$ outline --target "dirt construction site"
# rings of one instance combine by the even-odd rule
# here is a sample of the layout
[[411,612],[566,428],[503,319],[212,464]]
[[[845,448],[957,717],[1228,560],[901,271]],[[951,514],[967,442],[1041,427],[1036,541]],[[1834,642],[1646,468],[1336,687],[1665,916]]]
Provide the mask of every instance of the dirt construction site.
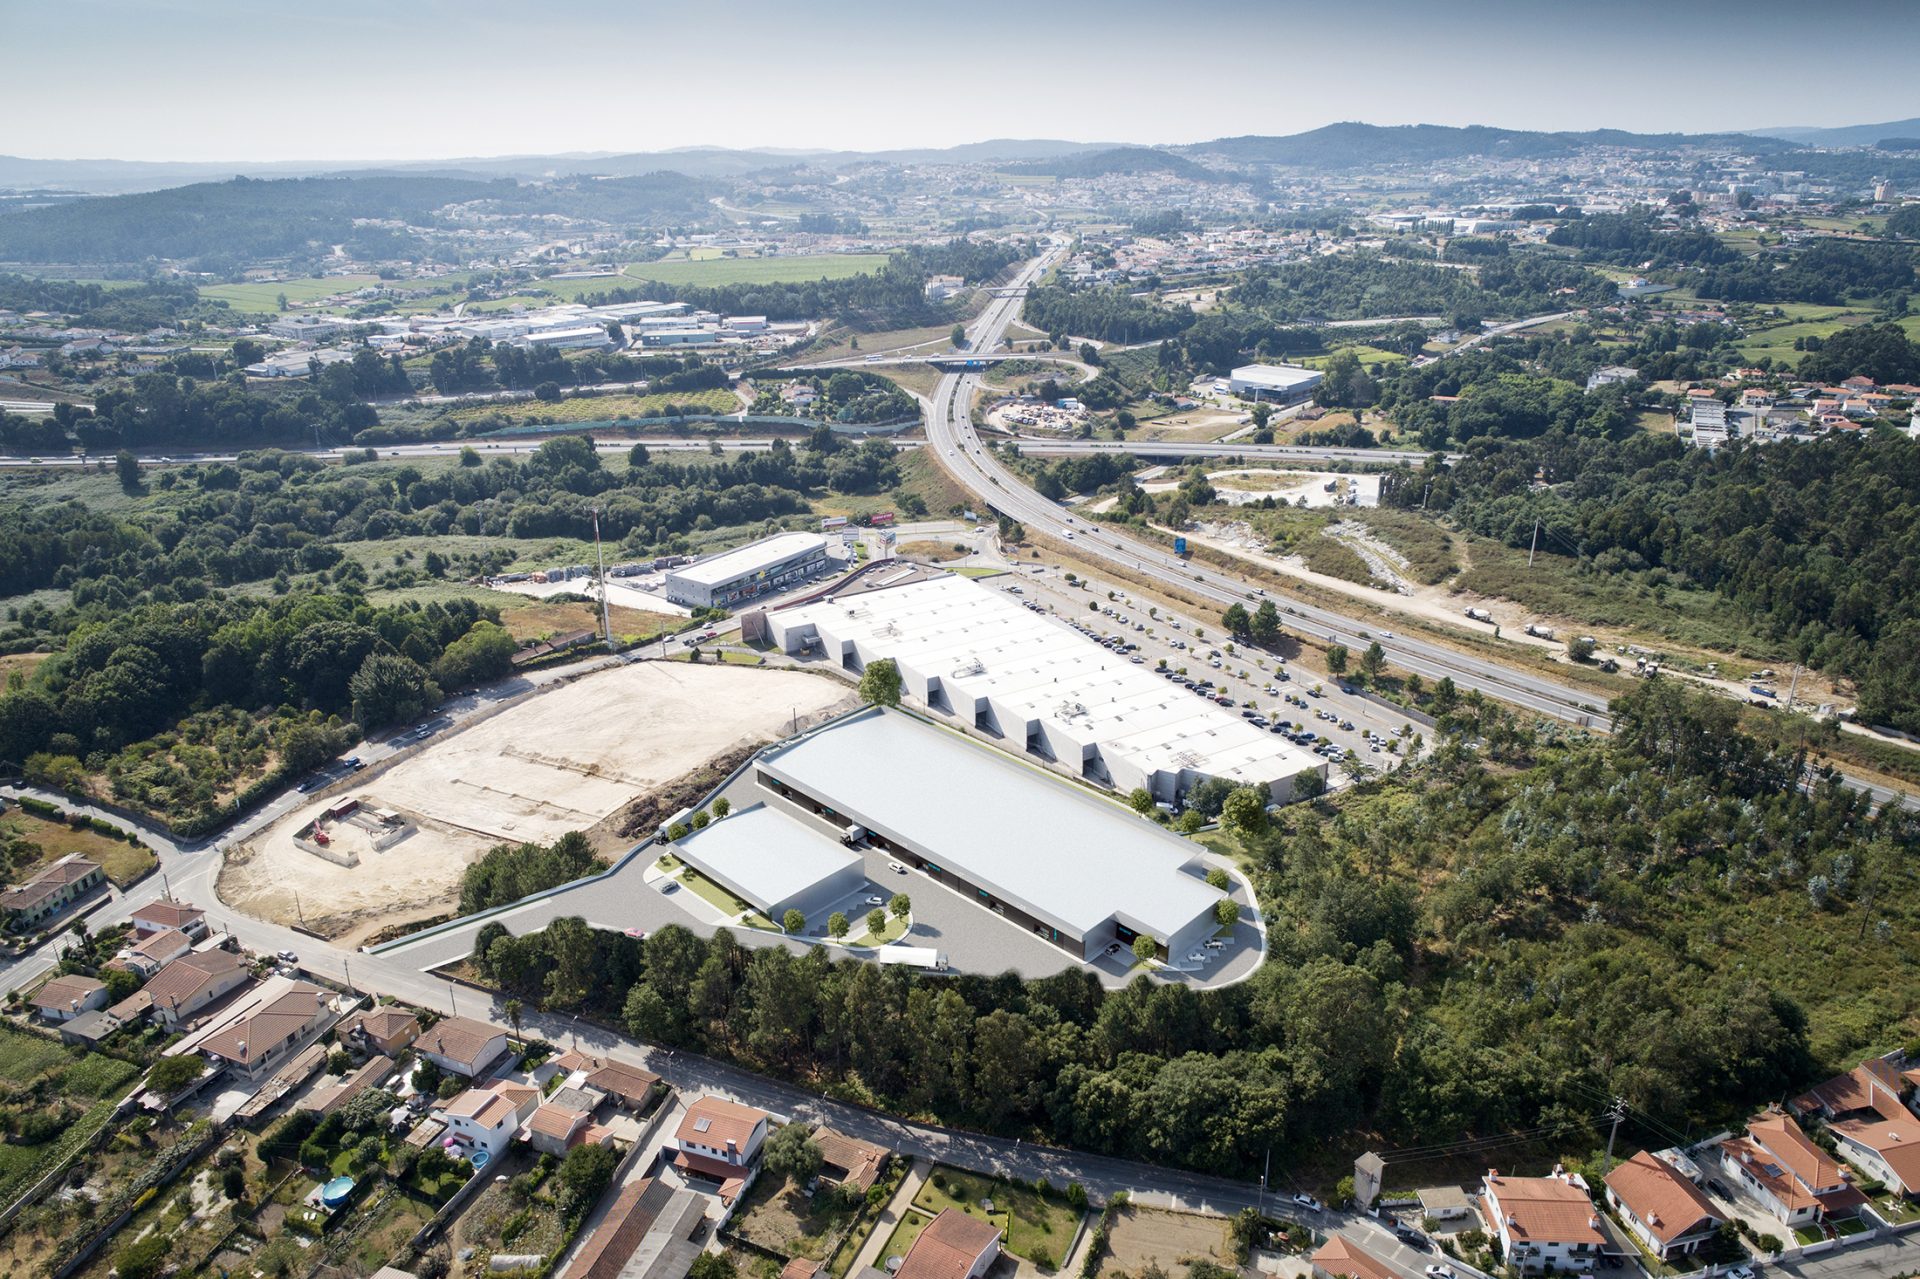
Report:
[[[782,737],[796,713],[803,720],[846,699],[851,689],[828,676],[736,666],[647,661],[618,667],[554,686],[354,777],[352,784],[299,807],[227,853],[218,894],[228,905],[257,917],[305,927],[356,944],[384,928],[447,913],[456,901],[464,868],[496,843],[549,842],[568,831],[586,831],[605,854],[620,844],[607,822],[628,800],[672,781],[732,747]],[[386,844],[337,814],[352,801],[364,812],[397,814],[407,830]]]

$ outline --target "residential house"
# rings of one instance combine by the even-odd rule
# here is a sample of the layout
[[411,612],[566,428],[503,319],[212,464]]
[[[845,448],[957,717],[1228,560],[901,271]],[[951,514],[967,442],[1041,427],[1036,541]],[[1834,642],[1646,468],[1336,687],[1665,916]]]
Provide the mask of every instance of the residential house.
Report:
[[981,1279],[1000,1255],[1002,1231],[987,1221],[948,1207],[938,1214],[912,1243],[895,1274],[895,1279]]
[[1771,1111],[1749,1122],[1746,1136],[1727,1139],[1720,1147],[1720,1160],[1727,1177],[1787,1229],[1815,1223],[1830,1215],[1850,1216],[1866,1199],[1850,1182],[1840,1164],[1812,1142],[1792,1118],[1779,1111]]
[[1790,1105],[1797,1113],[1824,1118],[1841,1156],[1900,1194],[1920,1195],[1920,1122],[1902,1099],[1909,1087],[1908,1079],[1886,1059],[1872,1059],[1795,1099]]
[[626,1184],[612,1204],[600,1225],[576,1252],[563,1279],[683,1279],[703,1247],[706,1203],[703,1196],[656,1178],[648,1178]]
[[117,956],[114,962],[148,979],[168,963],[191,952],[191,941],[183,931],[169,928],[149,933]]
[[422,1031],[418,1019],[411,1011],[395,1007],[379,1007],[356,1014],[345,1021],[340,1029],[340,1034],[366,1051],[374,1051],[390,1057],[413,1045]]
[[471,1087],[456,1096],[434,1113],[446,1126],[447,1134],[470,1160],[476,1152],[483,1152],[491,1159],[501,1156],[527,1119],[539,1105],[539,1089],[502,1080],[484,1087]]
[[105,872],[99,865],[81,854],[75,853],[61,858],[41,870],[24,884],[0,893],[0,914],[10,931],[23,932],[33,930],[63,914],[74,905],[105,885]]
[[712,1096],[701,1096],[689,1108],[675,1134],[672,1163],[687,1179],[717,1185],[718,1197],[729,1213],[753,1177],[758,1152],[766,1137],[771,1118],[766,1112]]
[[479,1077],[508,1051],[507,1031],[488,1024],[457,1016],[444,1018],[419,1034],[414,1043],[415,1051],[444,1071],[471,1079]]
[[590,1113],[553,1102],[546,1102],[537,1107],[517,1133],[518,1138],[539,1153],[563,1156],[574,1146],[582,1143],[593,1126]]
[[1606,1245],[1595,1204],[1583,1177],[1557,1168],[1547,1177],[1512,1177],[1491,1169],[1483,1180],[1480,1207],[1490,1232],[1499,1239],[1503,1256],[1522,1274],[1540,1273],[1550,1269],[1580,1270],[1590,1268]]
[[131,915],[137,937],[144,938],[152,934],[172,929],[180,931],[193,941],[204,940],[209,930],[204,910],[167,899],[160,899],[137,908]]
[[44,1021],[59,1023],[70,1021],[86,1013],[104,1008],[108,999],[107,989],[102,982],[92,977],[78,974],[68,974],[54,977],[42,986],[31,1001],[32,1006]]
[[137,994],[112,1010],[124,1020],[132,1020],[150,1010],[163,1025],[175,1028],[219,999],[252,980],[250,968],[242,957],[224,949],[193,951],[164,965]]
[[822,1171],[828,1180],[855,1188],[863,1193],[873,1186],[888,1162],[891,1152],[884,1147],[845,1135],[824,1126],[817,1126],[812,1133],[812,1140],[822,1154]]
[[313,1111],[323,1117],[335,1112],[369,1089],[381,1086],[394,1069],[395,1063],[391,1057],[376,1055],[348,1074],[338,1083],[324,1088],[316,1087],[300,1102],[300,1108]]
[[1585,389],[1590,392],[1604,386],[1628,383],[1640,376],[1638,370],[1625,366],[1607,366],[1595,370],[1587,379]]
[[1726,1219],[1687,1178],[1658,1156],[1644,1150],[1612,1170],[1605,1179],[1607,1201],[1648,1251],[1664,1262],[1694,1251],[1713,1237]]
[[637,1067],[617,1062],[597,1063],[586,1071],[578,1086],[598,1093],[618,1106],[645,1111],[661,1084],[660,1077]]
[[247,1081],[263,1079],[333,1022],[333,1011],[328,993],[315,985],[283,978],[264,984],[254,996],[238,1004],[197,1035],[183,1042]]
[[1325,1243],[1308,1258],[1313,1279],[1400,1279],[1398,1272],[1360,1246],[1339,1235],[1330,1235]]

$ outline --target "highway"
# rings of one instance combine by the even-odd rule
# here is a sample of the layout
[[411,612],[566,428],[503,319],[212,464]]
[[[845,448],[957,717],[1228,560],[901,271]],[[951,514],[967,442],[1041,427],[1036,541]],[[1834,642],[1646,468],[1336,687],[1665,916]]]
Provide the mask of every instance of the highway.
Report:
[[[1023,436],[1016,440],[1022,452],[1038,456],[1067,456],[1122,452],[1144,457],[1222,457],[1280,461],[1386,466],[1405,464],[1416,468],[1424,464],[1429,454],[1399,450],[1287,445],[1266,445],[1229,442],[1183,442],[1167,440],[1136,440],[1118,441],[1049,439]],[[1444,457],[1451,464],[1464,455],[1451,452]]]
[[[961,485],[995,510],[1049,536],[1074,541],[1082,553],[1220,605],[1257,602],[1260,597],[1234,577],[1101,526],[1088,527],[1033,490],[982,445],[968,412],[981,378],[974,372],[944,374],[931,397],[927,428],[928,444]],[[1393,665],[1431,680],[1451,675],[1457,686],[1584,727],[1605,730],[1609,725],[1602,697],[1430,642],[1360,625],[1330,610],[1296,600],[1282,604],[1287,627],[1360,651],[1379,641]],[[971,349],[993,351],[1020,309],[1021,297],[995,298],[967,332]],[[1029,284],[1065,251],[1058,242],[1022,270],[1015,283]],[[1255,446],[1216,446],[1228,452],[1252,457]]]

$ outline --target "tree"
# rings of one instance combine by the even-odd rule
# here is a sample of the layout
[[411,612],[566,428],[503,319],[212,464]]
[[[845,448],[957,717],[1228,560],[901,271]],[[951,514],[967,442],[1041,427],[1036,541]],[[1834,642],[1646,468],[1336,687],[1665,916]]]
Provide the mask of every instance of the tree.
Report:
[[782,925],[785,932],[791,935],[796,935],[804,931],[806,927],[806,919],[804,914],[796,908],[790,908],[783,914]]
[[246,1182],[244,1167],[241,1163],[236,1162],[227,1166],[222,1173],[222,1192],[230,1201],[239,1202],[245,1200]]
[[149,1072],[147,1083],[150,1090],[163,1097],[172,1095],[201,1077],[205,1071],[206,1063],[195,1053],[184,1053],[179,1055],[162,1058]]
[[890,658],[882,658],[869,663],[862,675],[858,690],[859,696],[870,705],[898,707],[901,699],[902,679],[896,662]]
[[1135,787],[1128,796],[1128,802],[1130,809],[1143,816],[1150,814],[1156,805],[1151,793],[1145,787]]
[[702,1251],[693,1261],[688,1272],[689,1279],[737,1279],[737,1266],[729,1253],[715,1253]]
[[1215,905],[1214,912],[1217,923],[1222,927],[1231,927],[1239,920],[1239,904],[1230,897],[1220,899]]
[[1344,645],[1334,644],[1329,647],[1326,653],[1326,665],[1330,673],[1337,676],[1344,674],[1348,668],[1349,658],[1349,651]]
[[889,903],[889,911],[896,919],[905,919],[911,913],[911,901],[909,895],[903,891],[893,895]]
[[844,913],[836,911],[830,914],[828,922],[828,931],[830,936],[836,939],[843,938],[850,932],[850,922]]
[[724,818],[731,812],[731,800],[722,795],[713,802],[712,811],[715,818]]
[[1293,785],[1293,794],[1295,798],[1305,801],[1310,801],[1322,795],[1326,787],[1325,777],[1317,768],[1298,775]]
[[1238,637],[1248,637],[1251,633],[1251,618],[1244,606],[1238,601],[1227,607],[1223,615],[1223,623],[1229,634]]
[[558,1201],[563,1217],[574,1221],[590,1208],[610,1182],[617,1163],[617,1157],[609,1147],[587,1142],[568,1152],[557,1174],[560,1186]]
[[138,459],[132,452],[123,449],[117,453],[115,462],[118,481],[124,492],[131,495],[140,493],[142,489],[140,465]]
[[762,1158],[765,1168],[772,1174],[784,1176],[791,1182],[803,1185],[819,1171],[823,1161],[822,1152],[805,1123],[788,1123],[775,1132],[764,1144]]
[[1229,890],[1231,885],[1231,877],[1224,868],[1216,866],[1209,869],[1206,876],[1206,881],[1210,886],[1223,891]]
[[503,1004],[503,1011],[516,1037],[520,1035],[524,1008],[522,1001],[517,998],[510,998]]
[[950,333],[950,343],[956,349],[965,349],[968,344],[964,325],[960,323],[954,323]]
[[1272,599],[1262,601],[1252,617],[1252,638],[1264,645],[1270,645],[1280,637],[1281,631],[1279,612]]
[[512,658],[519,648],[510,633],[496,623],[480,619],[466,633],[447,646],[433,667],[433,680],[444,689],[462,688],[500,678],[512,670]]
[[1132,944],[1132,952],[1138,961],[1150,961],[1157,956],[1159,949],[1157,942],[1150,935],[1142,934],[1136,936]]
[[868,933],[876,937],[885,931],[887,920],[886,912],[881,908],[876,907],[869,911],[865,920]]
[[1377,678],[1384,665],[1385,655],[1383,647],[1375,641],[1370,643],[1361,660],[1361,670],[1371,680]]
[[357,722],[369,728],[418,719],[441,700],[441,691],[418,662],[396,653],[375,653],[368,655],[349,682],[348,688],[353,700],[353,713]]
[[1265,834],[1268,828],[1265,792],[1260,788],[1249,786],[1235,789],[1225,800],[1220,815],[1223,828],[1231,835],[1245,844]]
[[1590,662],[1596,649],[1596,642],[1592,636],[1578,636],[1568,641],[1567,650],[1569,659],[1575,662],[1583,663]]
[[543,402],[555,402],[561,398],[561,392],[558,383],[553,381],[543,381],[536,386],[533,393],[536,400]]
[[162,1231],[151,1234],[119,1251],[114,1258],[114,1267],[121,1279],[151,1279],[159,1274],[170,1256],[174,1241],[171,1233]]

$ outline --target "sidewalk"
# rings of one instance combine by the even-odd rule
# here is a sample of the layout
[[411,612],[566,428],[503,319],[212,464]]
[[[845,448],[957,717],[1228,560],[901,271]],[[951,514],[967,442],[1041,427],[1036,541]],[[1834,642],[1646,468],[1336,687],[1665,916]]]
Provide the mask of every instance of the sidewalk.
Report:
[[876,1220],[873,1230],[847,1272],[848,1276],[857,1276],[865,1266],[880,1269],[880,1254],[907,1209],[932,1172],[933,1164],[929,1159],[919,1158],[914,1160],[900,1187]]

